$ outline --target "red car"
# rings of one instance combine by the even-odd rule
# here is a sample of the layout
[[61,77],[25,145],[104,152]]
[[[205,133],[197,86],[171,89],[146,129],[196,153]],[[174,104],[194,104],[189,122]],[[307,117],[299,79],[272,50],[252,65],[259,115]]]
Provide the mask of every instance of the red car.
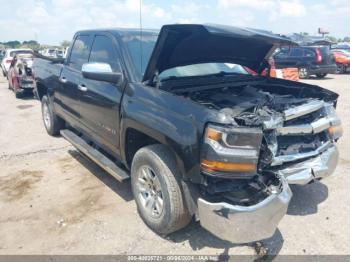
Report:
[[15,55],[12,61],[8,73],[8,77],[9,89],[12,89],[14,91],[16,98],[22,97],[26,93],[32,93],[35,84],[33,74],[32,75],[33,53],[22,53]]
[[346,50],[337,49],[333,50],[332,51],[333,55],[334,55],[337,66],[337,73],[345,73],[350,71],[350,51]]

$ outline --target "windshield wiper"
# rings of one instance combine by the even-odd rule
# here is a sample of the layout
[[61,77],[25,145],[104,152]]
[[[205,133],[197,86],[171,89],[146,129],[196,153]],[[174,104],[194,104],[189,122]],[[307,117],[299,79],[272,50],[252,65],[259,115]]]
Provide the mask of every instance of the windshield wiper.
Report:
[[210,74],[201,75],[185,76],[171,76],[160,79],[161,82],[165,82],[170,80],[183,79],[201,78],[202,77],[220,77],[225,76],[240,75],[238,76],[246,75],[250,75],[248,74],[234,72],[230,72],[220,71],[221,72]]
[[232,72],[221,71],[219,72],[211,75],[214,76],[220,76],[218,77],[222,76],[237,75],[246,75],[242,73]]

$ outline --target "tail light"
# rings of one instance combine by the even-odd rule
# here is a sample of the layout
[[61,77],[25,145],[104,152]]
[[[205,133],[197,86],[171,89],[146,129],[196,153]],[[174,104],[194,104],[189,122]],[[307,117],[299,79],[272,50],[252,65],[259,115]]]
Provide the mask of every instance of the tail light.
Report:
[[316,63],[321,63],[322,59],[322,57],[319,49],[317,47],[316,52]]
[[6,62],[5,63],[9,64],[10,63],[12,62],[12,59],[8,59],[4,61]]

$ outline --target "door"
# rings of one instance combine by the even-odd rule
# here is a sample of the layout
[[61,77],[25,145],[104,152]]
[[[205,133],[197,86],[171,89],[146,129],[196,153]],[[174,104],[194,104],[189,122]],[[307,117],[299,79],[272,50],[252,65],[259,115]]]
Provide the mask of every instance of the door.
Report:
[[[94,133],[95,140],[109,151],[114,153],[119,152],[119,122],[120,114],[119,109],[122,96],[122,85],[116,85],[116,84],[104,81],[100,81],[83,78],[79,84],[80,112],[82,121],[90,131]],[[89,63],[96,62],[109,64],[113,71],[121,72],[120,56],[117,50],[118,43],[113,37],[108,34],[100,34],[94,36],[94,38],[89,59]]]
[[60,84],[58,89],[56,91],[56,105],[61,109],[60,111],[70,120],[80,120],[80,115],[78,86],[82,80],[82,76],[81,69],[82,65],[88,61],[88,59],[91,43],[91,37],[88,35],[77,35],[74,41],[72,48],[71,53],[66,65],[63,68],[59,80]]

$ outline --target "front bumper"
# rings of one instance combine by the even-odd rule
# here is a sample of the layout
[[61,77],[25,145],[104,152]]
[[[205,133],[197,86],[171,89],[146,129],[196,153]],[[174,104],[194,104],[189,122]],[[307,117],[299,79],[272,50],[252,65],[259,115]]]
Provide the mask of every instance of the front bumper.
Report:
[[282,179],[282,187],[281,191],[272,194],[257,204],[250,206],[246,206],[232,205],[226,202],[214,203],[209,202],[201,198],[198,199],[198,212],[201,226],[203,227],[214,235],[222,239],[227,240],[233,243],[247,243],[264,239],[271,237],[274,233],[277,227],[279,222],[286,213],[292,194],[292,193],[285,179]]
[[332,174],[334,171],[338,162],[339,154],[336,146],[332,144],[332,146],[322,153],[315,157],[299,163],[289,166],[286,168],[279,171],[279,174],[285,177],[289,184],[297,184],[304,185],[316,179],[324,178]]

